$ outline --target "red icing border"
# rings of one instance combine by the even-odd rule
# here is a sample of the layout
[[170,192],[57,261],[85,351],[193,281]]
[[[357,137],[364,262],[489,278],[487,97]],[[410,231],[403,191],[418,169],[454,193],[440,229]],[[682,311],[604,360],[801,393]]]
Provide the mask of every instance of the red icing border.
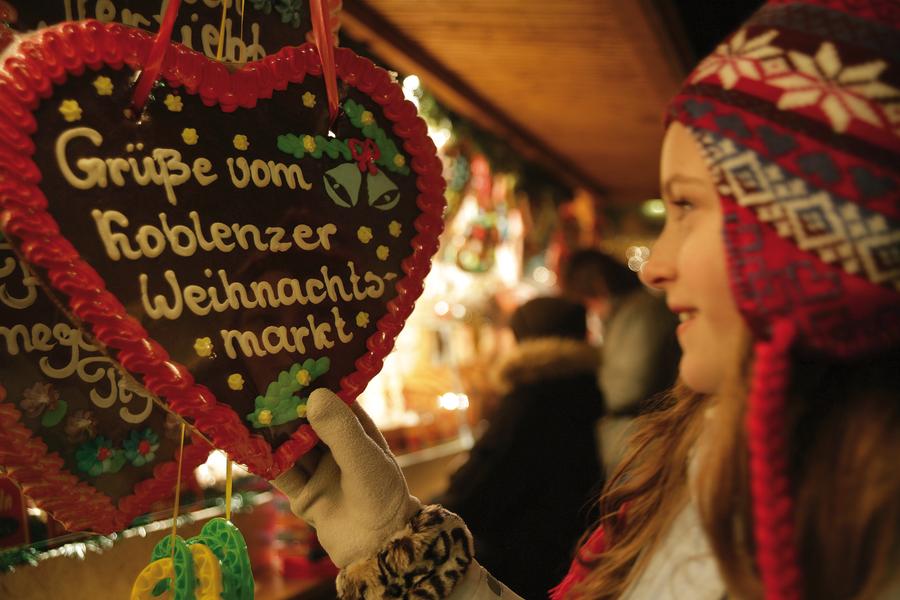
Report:
[[[113,351],[118,361],[175,411],[194,422],[197,428],[220,448],[255,474],[271,479],[284,471],[318,442],[310,425],[302,425],[275,452],[261,435],[252,434],[232,408],[218,402],[210,389],[196,383],[186,367],[170,359],[168,354],[108,290],[99,274],[80,257],[73,245],[60,234],[56,221],[46,212],[47,200],[37,185],[42,177],[30,157],[35,149],[30,137],[37,125],[30,111],[70,74],[80,75],[86,67],[96,69],[102,66],[139,68],[152,46],[153,34],[116,24],[85,21],[64,23],[41,31],[22,42],[16,54],[6,60],[0,79],[0,168],[6,172],[0,179],[0,224],[6,233],[18,239],[17,249],[26,260],[45,269],[51,286],[67,295],[73,316],[89,325],[94,336]],[[398,295],[387,304],[387,312],[377,323],[377,330],[367,341],[368,352],[355,362],[356,371],[342,379],[339,394],[347,403],[355,399],[381,367],[422,290],[443,227],[444,189],[442,166],[424,122],[387,72],[347,49],[336,48],[335,56],[338,78],[371,97],[382,109],[411,159],[409,163],[417,178],[419,216],[414,223],[417,233],[411,243],[414,252],[401,264],[406,275],[396,283]],[[254,107],[258,99],[271,97],[274,91],[284,90],[290,82],[301,82],[306,74],[321,75],[318,53],[311,44],[287,48],[230,74],[224,65],[175,43],[166,52],[160,76],[173,86],[183,86],[188,94],[198,94],[206,106],[218,105],[225,112]]]
[[[66,470],[62,459],[57,453],[49,453],[46,445],[21,422],[21,414],[11,402],[4,401],[6,391],[0,386],[0,452],[0,464],[6,468],[7,474],[21,485],[24,493],[71,531],[92,531],[106,534],[123,529],[136,517],[149,511],[153,504],[173,494],[177,476],[177,464],[173,461],[159,464],[153,471],[153,478],[137,483],[132,495],[120,499],[117,508],[110,498]],[[189,480],[197,466],[205,461],[211,449],[201,439],[195,439],[183,449],[182,481]]]

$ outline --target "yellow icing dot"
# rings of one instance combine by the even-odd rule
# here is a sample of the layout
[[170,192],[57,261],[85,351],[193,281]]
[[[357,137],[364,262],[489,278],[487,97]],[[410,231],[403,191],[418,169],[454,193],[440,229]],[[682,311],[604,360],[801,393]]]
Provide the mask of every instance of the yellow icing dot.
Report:
[[263,425],[269,425],[272,421],[272,414],[270,410],[266,409],[259,412],[258,418],[258,422]]
[[227,383],[229,388],[236,391],[242,390],[244,386],[244,379],[240,373],[234,373],[228,376]]
[[182,132],[182,138],[185,143],[189,145],[194,145],[198,143],[199,137],[195,128],[185,128]]
[[358,228],[357,235],[358,238],[362,243],[367,244],[373,238],[373,234],[371,228],[366,226],[362,226]]
[[302,369],[297,372],[296,379],[299,384],[305,386],[309,384],[311,379],[311,375],[306,369]]
[[373,113],[369,111],[365,111],[360,115],[360,120],[363,126],[369,125],[374,123],[375,119]]
[[316,103],[316,98],[315,94],[311,93],[312,92],[306,91],[301,97],[303,105],[308,108],[313,108]]
[[82,115],[82,110],[79,104],[76,100],[63,100],[59,107],[59,111],[62,115],[65,121],[70,122],[74,122],[80,120]]
[[302,405],[298,405],[296,410],[297,412],[298,417],[303,418],[305,418],[307,414],[307,406],[304,404],[300,404]]
[[311,135],[307,135],[303,137],[303,143],[304,149],[308,152],[313,153],[316,149],[316,141]]
[[367,327],[369,323],[369,316],[367,312],[359,312],[356,316],[355,320],[357,327]]
[[236,134],[233,139],[233,144],[236,149],[242,151],[247,150],[249,146],[249,142],[247,136],[243,134]]
[[402,231],[402,224],[395,220],[390,223],[388,228],[390,235],[396,238],[400,236]]
[[212,354],[213,346],[211,339],[208,337],[196,338],[193,348],[199,357],[208,357]]
[[95,88],[98,95],[103,96],[108,96],[112,94],[113,90],[113,86],[112,82],[110,78],[105,76],[99,76],[94,80],[93,85]]
[[393,159],[393,162],[396,167],[402,167],[406,164],[406,160],[404,156],[400,154],[396,154]]
[[165,99],[164,103],[170,112],[181,112],[183,106],[181,97],[178,95],[168,94]]
[[387,259],[389,255],[389,248],[383,245],[379,245],[376,251],[376,256],[382,261]]

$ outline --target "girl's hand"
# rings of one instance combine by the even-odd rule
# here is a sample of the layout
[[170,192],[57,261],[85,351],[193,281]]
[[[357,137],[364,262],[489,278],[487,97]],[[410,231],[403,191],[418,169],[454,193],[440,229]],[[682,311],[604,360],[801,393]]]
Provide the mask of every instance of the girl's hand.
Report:
[[312,427],[328,449],[316,448],[303,457],[289,470],[274,480],[273,484],[289,497],[293,512],[316,529],[320,543],[338,567],[343,568],[355,561],[373,556],[392,535],[401,530],[422,507],[418,499],[410,495],[406,481],[383,437],[364,410],[355,402],[349,406],[328,389],[317,389],[309,396],[307,417]]

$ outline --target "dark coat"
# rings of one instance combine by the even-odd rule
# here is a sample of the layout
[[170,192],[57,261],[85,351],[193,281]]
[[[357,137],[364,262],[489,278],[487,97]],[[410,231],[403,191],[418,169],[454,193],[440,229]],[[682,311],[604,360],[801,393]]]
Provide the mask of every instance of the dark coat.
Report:
[[448,491],[437,501],[463,517],[476,540],[476,559],[495,576],[525,598],[547,598],[547,590],[557,584],[565,574],[577,540],[587,527],[591,502],[603,485],[595,437],[595,424],[603,409],[603,401],[596,382],[597,354],[589,344],[561,338],[539,338],[522,342],[500,368],[501,378],[507,389],[487,430],[472,449],[469,461],[452,476]]

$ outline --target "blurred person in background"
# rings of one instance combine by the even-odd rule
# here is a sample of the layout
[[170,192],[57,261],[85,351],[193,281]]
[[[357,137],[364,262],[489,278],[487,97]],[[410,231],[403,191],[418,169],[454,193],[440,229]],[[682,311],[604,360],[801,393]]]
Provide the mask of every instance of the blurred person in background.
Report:
[[605,469],[610,471],[622,455],[626,436],[634,417],[645,407],[652,396],[670,388],[675,381],[680,353],[675,333],[677,318],[667,307],[663,296],[653,293],[642,284],[634,272],[604,252],[591,248],[575,251],[562,267],[561,288],[562,294],[585,304],[590,315],[601,321],[601,357],[598,369],[599,384],[605,400],[606,416],[601,420],[598,435]]
[[472,449],[468,460],[451,478],[448,490],[435,501],[463,517],[472,532],[479,561],[494,574],[526,597],[539,598],[564,576],[576,541],[588,522],[586,506],[602,486],[602,473],[594,438],[595,424],[603,409],[603,400],[596,381],[597,350],[586,342],[586,312],[584,306],[571,300],[553,297],[538,297],[523,304],[511,315],[510,324],[517,344],[497,367],[501,399],[486,431]]

